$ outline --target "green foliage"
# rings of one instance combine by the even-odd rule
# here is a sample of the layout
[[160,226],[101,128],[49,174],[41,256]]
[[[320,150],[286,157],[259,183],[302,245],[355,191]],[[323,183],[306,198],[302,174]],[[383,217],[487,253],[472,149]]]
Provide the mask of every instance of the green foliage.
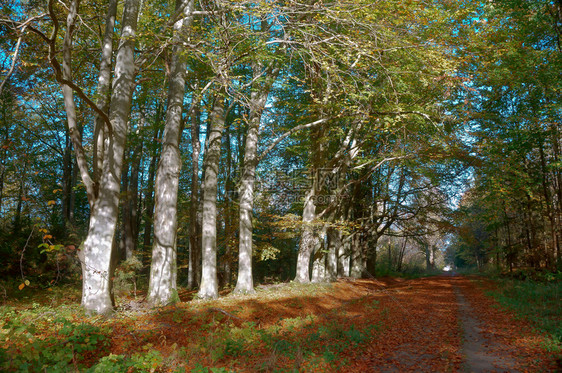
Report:
[[114,290],[116,294],[121,295],[129,295],[133,293],[137,290],[137,277],[143,267],[142,261],[136,256],[133,256],[119,264],[115,271],[114,282]]
[[195,367],[190,371],[193,373],[229,373],[233,371],[231,371],[221,367],[222,368],[212,367],[210,368],[202,366],[201,364],[197,363]]
[[111,354],[103,357],[93,366],[87,371],[91,373],[122,372],[138,373],[159,371],[163,369],[164,358],[162,356],[158,351],[154,350],[144,353],[136,353],[129,357],[122,355],[117,355]]
[[13,312],[9,312],[9,317],[3,326],[2,343],[0,354],[7,358],[1,363],[0,367],[6,371],[37,372],[46,370],[56,372],[65,372],[74,367],[82,366],[88,356],[103,355],[109,347],[108,335],[109,329],[86,323],[76,324],[63,317],[54,318],[55,335],[42,336],[34,324],[25,322]]

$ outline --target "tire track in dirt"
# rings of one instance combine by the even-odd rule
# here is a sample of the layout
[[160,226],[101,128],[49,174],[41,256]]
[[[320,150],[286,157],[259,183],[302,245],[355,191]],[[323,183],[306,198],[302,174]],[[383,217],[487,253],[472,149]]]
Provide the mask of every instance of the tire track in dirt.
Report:
[[440,277],[433,277],[404,281],[399,284],[391,284],[381,293],[377,297],[380,303],[380,307],[388,309],[389,318],[384,329],[366,349],[365,354],[357,356],[356,364],[353,368],[345,371],[390,373],[401,372],[459,372],[462,365],[462,356],[460,352],[461,339],[459,333],[459,327],[456,315],[458,307],[453,287],[449,281]]
[[459,306],[459,318],[464,336],[462,350],[465,357],[465,372],[559,372],[554,354],[540,347],[545,342],[545,338],[531,326],[529,322],[518,318],[511,312],[501,307],[492,297],[485,295],[485,291],[494,289],[497,285],[493,282],[484,278],[475,277],[456,276],[449,278],[455,289]]
[[483,322],[476,317],[473,309],[458,287],[455,287],[456,297],[459,304],[459,318],[463,334],[463,339],[462,350],[465,356],[465,363],[464,370],[471,373],[496,372],[511,372],[515,373],[520,372],[516,367],[516,362],[510,355],[501,355],[494,352],[500,344],[487,338],[483,335]]
[[525,321],[518,320],[510,313],[497,307],[495,301],[489,297],[472,281],[466,277],[438,276],[427,278],[405,281],[399,285],[389,285],[378,297],[381,306],[389,309],[389,318],[386,329],[367,347],[364,354],[358,354],[353,367],[349,367],[344,371],[393,373],[398,372],[542,372],[557,371],[553,357],[539,347],[540,336],[533,332]]

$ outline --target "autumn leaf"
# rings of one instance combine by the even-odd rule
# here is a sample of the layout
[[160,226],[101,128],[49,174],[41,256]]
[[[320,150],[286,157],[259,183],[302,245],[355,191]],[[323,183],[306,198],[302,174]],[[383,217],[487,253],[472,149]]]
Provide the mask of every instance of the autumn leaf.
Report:
[[22,283],[18,286],[19,290],[21,290],[26,286],[24,285],[26,284]]

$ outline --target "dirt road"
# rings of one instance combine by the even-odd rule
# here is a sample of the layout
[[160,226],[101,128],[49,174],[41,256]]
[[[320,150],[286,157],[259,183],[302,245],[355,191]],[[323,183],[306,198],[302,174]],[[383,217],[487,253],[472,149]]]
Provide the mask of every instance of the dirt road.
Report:
[[[454,276],[438,276],[412,280],[389,278],[366,280],[341,279],[337,283],[312,285],[280,284],[260,288],[256,294],[239,297],[226,296],[210,302],[190,301],[193,293],[181,293],[182,302],[149,314],[137,316],[135,329],[131,332],[129,319],[113,327],[112,354],[124,354],[145,349],[147,343],[176,364],[190,370],[198,364],[239,372],[423,372],[558,372],[556,357],[539,347],[544,339],[528,324],[498,306],[493,299],[483,293],[494,284],[483,279]],[[182,358],[178,357],[177,349],[182,351]]]
[[363,284],[382,294],[379,298],[382,306],[390,309],[388,327],[367,350],[365,354],[357,355],[356,366],[349,370],[381,372],[533,372],[558,371],[554,357],[539,348],[540,338],[527,323],[516,319],[509,313],[498,308],[492,299],[484,295],[482,289],[476,282],[464,277],[441,276],[429,278],[399,282],[381,280],[367,281]]

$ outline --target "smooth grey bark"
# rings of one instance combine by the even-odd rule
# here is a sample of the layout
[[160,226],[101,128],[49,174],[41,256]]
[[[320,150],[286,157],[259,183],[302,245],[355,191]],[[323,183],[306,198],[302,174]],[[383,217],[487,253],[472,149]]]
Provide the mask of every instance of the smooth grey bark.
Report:
[[[117,0],[109,0],[108,9],[105,22],[105,28],[102,43],[102,50],[97,89],[97,99],[96,104],[103,112],[107,113],[109,109],[111,77],[111,72],[113,48],[113,39],[117,8]],[[97,112],[95,116],[94,133],[93,166],[93,177],[95,181],[99,180],[99,174],[103,166],[104,145],[107,136],[105,126],[105,121]]]
[[311,281],[317,283],[324,282],[328,281],[327,264],[328,254],[326,244],[327,232],[327,228],[325,225],[321,232],[321,236],[316,241],[316,246],[314,249],[314,256],[312,268],[312,272]]
[[155,305],[165,305],[175,301],[174,296],[177,292],[176,238],[177,234],[177,203],[181,158],[179,147],[182,123],[183,100],[185,91],[185,80],[187,61],[182,40],[187,29],[191,23],[194,0],[176,0],[176,10],[185,8],[186,17],[182,17],[174,23],[174,37],[175,45],[172,52],[172,58],[169,77],[168,102],[161,155],[156,174],[155,189],[154,236],[148,294],[148,301]]
[[72,181],[73,164],[72,149],[70,138],[68,132],[66,132],[65,137],[65,147],[63,155],[62,166],[63,170],[62,185],[62,199],[61,203],[62,217],[63,226],[66,227],[70,220],[70,215],[71,207],[70,200],[73,193],[71,185]]
[[[258,159],[257,155],[259,132],[262,115],[271,87],[279,72],[278,68],[271,70],[272,65],[268,69],[269,75],[264,86],[254,86],[251,93],[250,102],[250,110],[245,145],[243,167],[240,183],[239,192],[240,203],[239,212],[239,258],[237,283],[233,293],[253,293],[254,291],[252,268],[252,257],[253,249],[252,245],[253,231],[252,218],[254,198],[254,189],[256,170]],[[254,80],[262,73],[260,68],[254,67]]]
[[119,203],[120,181],[128,123],[131,107],[135,71],[134,56],[134,48],[139,6],[139,0],[125,0],[121,37],[117,54],[110,106],[111,133],[107,137],[107,146],[104,150],[104,157],[99,188],[99,194],[92,205],[88,234],[83,247],[84,269],[82,304],[87,313],[93,313],[104,314],[112,311],[111,286],[113,244],[118,214]]
[[341,249],[338,253],[338,277],[347,277],[350,275],[351,253],[351,242],[352,236],[347,236],[342,239],[342,244]]
[[[82,145],[82,137],[77,122],[76,105],[74,99],[74,90],[67,84],[61,84],[69,134],[73,144],[77,163],[87,194],[90,207],[92,207],[94,202],[97,197],[97,188],[89,173],[85,152]],[[69,12],[67,18],[67,27],[63,42],[62,52],[63,56],[61,72],[62,78],[68,81],[72,81],[72,69],[71,64],[72,58],[73,38],[80,0],[75,0],[70,3]],[[50,48],[50,57],[54,58],[55,52],[52,46]],[[52,2],[49,2],[49,6],[52,10]],[[58,22],[54,17],[52,22]]]
[[[306,283],[310,282],[310,270],[312,255],[317,246],[319,245],[316,225],[315,221],[317,217],[317,210],[316,201],[317,191],[322,192],[322,189],[318,179],[318,169],[324,160],[325,152],[325,146],[323,139],[325,132],[325,125],[314,129],[311,135],[312,139],[311,154],[311,178],[312,184],[310,189],[305,196],[302,219],[303,227],[297,258],[295,282]],[[326,116],[321,112],[321,118]]]
[[21,30],[19,30],[19,34],[18,37],[12,58],[12,59],[9,70],[8,70],[0,84],[0,95],[2,94],[5,84],[6,84],[13,73],[15,68],[16,62],[18,58],[20,48],[27,26],[23,26]]
[[197,102],[193,107],[191,121],[192,166],[191,179],[190,214],[189,237],[189,257],[188,280],[188,289],[194,289],[198,280],[197,274],[200,267],[201,257],[200,234],[201,228],[199,223],[198,214],[200,204],[199,193],[199,161],[201,146],[199,137],[200,131],[199,107]]
[[355,278],[361,278],[365,272],[366,266],[366,259],[364,247],[364,240],[361,233],[357,233],[352,237],[351,244],[351,251],[352,253],[351,258],[350,277]]
[[338,276],[337,268],[338,270],[338,255],[341,251],[342,243],[341,231],[335,227],[329,226],[326,233],[327,235],[327,242],[328,248],[327,248],[326,271],[326,281],[335,281]]
[[217,212],[216,202],[217,198],[218,172],[220,159],[222,135],[224,130],[225,122],[225,116],[223,91],[217,94],[210,117],[210,124],[207,135],[207,145],[204,160],[203,208],[202,211],[202,270],[200,286],[198,297],[202,299],[214,299],[218,297],[217,260],[217,249],[216,238],[217,228],[216,224]]
[[295,282],[306,283],[310,282],[310,263],[312,254],[316,245],[316,236],[314,231],[313,222],[316,216],[315,193],[316,184],[314,184],[308,192],[305,198],[302,221],[303,225],[303,231],[301,237],[297,259]]

